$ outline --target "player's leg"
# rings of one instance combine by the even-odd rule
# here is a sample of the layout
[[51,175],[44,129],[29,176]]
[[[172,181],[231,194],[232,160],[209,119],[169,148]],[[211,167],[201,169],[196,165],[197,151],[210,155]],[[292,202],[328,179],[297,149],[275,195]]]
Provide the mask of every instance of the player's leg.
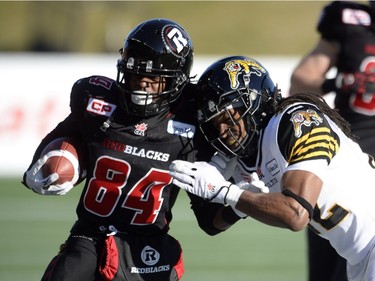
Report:
[[308,244],[308,281],[344,281],[348,280],[346,274],[346,260],[337,254],[337,252],[333,249],[328,240],[322,238],[310,230],[308,230],[307,238]]
[[75,281],[79,281],[86,280],[84,281],[96,280],[98,275],[97,270],[97,252],[95,243],[91,238],[77,237],[73,237],[71,236],[62,247],[59,253],[49,264],[42,278],[42,281],[60,281],[64,280]]

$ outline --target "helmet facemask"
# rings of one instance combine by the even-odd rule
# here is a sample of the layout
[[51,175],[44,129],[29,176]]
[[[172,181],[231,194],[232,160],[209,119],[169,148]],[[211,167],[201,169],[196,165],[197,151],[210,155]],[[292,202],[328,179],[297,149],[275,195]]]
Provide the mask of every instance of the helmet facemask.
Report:
[[230,157],[238,155],[244,156],[248,154],[253,146],[257,144],[257,140],[259,135],[259,128],[253,116],[253,112],[259,107],[259,94],[248,89],[244,88],[245,89],[237,89],[222,96],[218,105],[207,105],[211,108],[204,113],[200,110],[199,115],[206,115],[207,118],[201,118],[205,120],[200,123],[200,128],[207,140],[209,142],[218,150]]
[[[158,114],[166,110],[172,102],[173,102],[178,98],[179,94],[188,81],[188,79],[182,72],[170,70],[159,70],[151,68],[146,70],[139,67],[132,66],[124,60],[119,60],[117,65],[118,69],[117,82],[122,89],[121,104],[126,111],[130,114],[142,116],[148,116]],[[147,83],[152,84],[155,91],[149,92],[142,90],[131,81],[140,80],[144,78],[150,79]],[[150,61],[149,65],[152,65],[152,61]]]

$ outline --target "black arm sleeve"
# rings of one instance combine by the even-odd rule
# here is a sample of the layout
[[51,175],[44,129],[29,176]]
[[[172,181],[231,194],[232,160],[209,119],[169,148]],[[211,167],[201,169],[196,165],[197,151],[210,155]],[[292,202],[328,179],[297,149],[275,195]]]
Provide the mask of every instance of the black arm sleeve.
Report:
[[215,227],[213,223],[215,217],[220,210],[222,211],[221,215],[223,220],[229,224],[233,224],[242,218],[236,215],[232,208],[229,206],[225,207],[221,204],[215,203],[210,202],[192,194],[188,193],[191,201],[191,207],[194,212],[197,221],[200,228],[209,235],[213,236],[218,234],[224,231],[223,229],[219,229]]

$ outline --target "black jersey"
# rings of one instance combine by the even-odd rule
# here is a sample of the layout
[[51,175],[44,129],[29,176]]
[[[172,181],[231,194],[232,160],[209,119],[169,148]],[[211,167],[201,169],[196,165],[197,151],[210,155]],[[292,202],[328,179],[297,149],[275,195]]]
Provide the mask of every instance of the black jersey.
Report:
[[36,152],[33,163],[39,158],[41,149],[52,139],[61,136],[75,136],[80,138],[86,147],[87,155],[87,177],[77,209],[79,219],[90,222],[96,225],[113,225],[120,231],[146,235],[153,235],[167,232],[169,223],[172,218],[171,209],[176,199],[179,189],[171,184],[172,179],[169,173],[169,164],[176,159],[194,161],[198,159],[208,160],[211,155],[212,147],[201,138],[195,123],[194,90],[195,85],[191,84],[185,87],[179,101],[175,103],[171,111],[146,119],[130,116],[123,111],[119,97],[120,93],[115,81],[109,78],[101,76],[92,76],[77,81],[72,88],[70,105],[71,109],[70,115],[55,128],[42,142]]
[[337,60],[337,67],[335,107],[339,110],[340,114],[352,125],[352,132],[367,142],[361,145],[365,151],[375,155],[375,148],[372,148],[375,141],[375,42],[375,15],[372,14],[369,6],[356,3],[341,1],[343,2],[334,2],[326,6],[321,15],[317,28],[323,38],[327,40],[336,42],[339,46],[339,54]]

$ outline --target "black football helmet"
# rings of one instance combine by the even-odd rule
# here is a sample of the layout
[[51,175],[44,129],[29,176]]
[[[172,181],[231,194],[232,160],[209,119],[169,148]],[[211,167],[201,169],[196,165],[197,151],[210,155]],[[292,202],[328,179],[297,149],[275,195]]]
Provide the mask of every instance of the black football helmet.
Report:
[[[256,60],[242,56],[230,56],[222,59],[214,63],[205,70],[198,81],[198,118],[201,130],[207,140],[217,149],[229,157],[237,156],[242,157],[246,157],[252,154],[257,148],[259,136],[259,131],[266,126],[278,103],[282,99],[279,91],[271,79],[267,70]],[[226,112],[228,125],[225,129],[225,133],[219,130],[220,123],[216,120]],[[239,128],[240,121],[245,132],[245,137],[239,138],[235,132],[235,127]],[[230,143],[228,143],[225,136],[230,136]],[[233,108],[236,112],[237,118],[233,114]]]
[[[117,82],[123,90],[123,95],[121,98],[122,107],[130,114],[140,116],[149,116],[158,114],[163,112],[169,108],[169,104],[176,100],[184,87],[190,80],[189,76],[193,62],[193,47],[192,42],[187,32],[178,24],[173,21],[166,19],[152,19],[141,23],[133,29],[125,39],[123,47],[120,51],[122,57],[117,64],[118,73],[117,78]],[[156,94],[148,93],[144,91],[135,91],[130,87],[129,78],[132,74],[141,77],[160,78],[160,81],[165,81],[165,87]]]
[[369,3],[369,5],[372,16],[375,16],[375,1],[373,0],[368,1]]

